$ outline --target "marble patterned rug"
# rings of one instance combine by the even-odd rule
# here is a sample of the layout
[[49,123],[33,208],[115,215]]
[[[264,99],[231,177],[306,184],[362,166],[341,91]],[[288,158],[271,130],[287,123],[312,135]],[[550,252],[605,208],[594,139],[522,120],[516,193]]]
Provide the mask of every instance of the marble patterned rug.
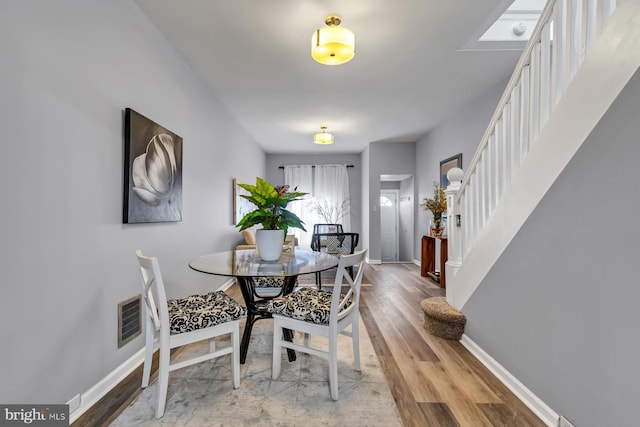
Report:
[[[285,349],[282,353],[282,372],[277,380],[271,380],[272,320],[264,319],[255,324],[245,365],[241,365],[241,384],[239,389],[232,388],[229,355],[179,370],[170,373],[169,387],[165,414],[159,421],[154,417],[157,400],[157,385],[155,381],[136,398],[110,426],[115,427],[148,426],[183,426],[196,427],[219,426],[398,426],[402,425],[395,404],[364,325],[360,320],[360,344],[362,373],[354,371],[350,337],[341,336],[338,354],[339,400],[334,402],[330,396],[327,362],[323,359],[298,352],[296,362],[288,362]],[[205,352],[207,343],[198,343],[185,348],[177,357]],[[315,337],[311,341],[324,346],[323,339]],[[227,345],[225,341],[217,345]],[[300,341],[301,335],[294,338]]]

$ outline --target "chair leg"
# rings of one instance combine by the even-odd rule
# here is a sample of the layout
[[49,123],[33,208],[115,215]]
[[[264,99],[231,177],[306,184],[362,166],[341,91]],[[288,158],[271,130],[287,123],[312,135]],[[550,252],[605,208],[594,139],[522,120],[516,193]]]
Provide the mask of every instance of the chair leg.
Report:
[[316,285],[318,290],[321,290],[321,273],[319,272],[317,272],[315,273],[316,277]]
[[359,345],[359,322],[357,314],[353,319],[352,326],[352,343],[353,349],[355,370],[361,373],[361,367]]
[[279,377],[281,368],[281,343],[283,331],[279,321],[274,318],[273,341],[272,358],[272,379],[276,379]]
[[329,380],[332,400],[337,401],[338,399],[338,384],[337,361],[337,336],[333,335],[334,336],[329,337],[329,350],[328,354],[329,372]]
[[160,349],[160,353],[158,375],[158,403],[156,413],[156,418],[160,418],[164,415],[168,386],[168,382],[170,358],[170,351],[167,345],[161,345]]
[[306,333],[304,333],[304,340],[303,342],[305,347],[309,347],[310,338],[310,334]]
[[141,387],[145,388],[149,385],[151,368],[154,348],[154,341],[155,337],[154,330],[149,327],[150,319],[147,319],[147,324],[145,342],[145,353],[142,379],[142,383]]
[[[294,335],[294,331],[286,328],[282,329],[283,336],[283,340],[291,342],[293,342]],[[292,362],[296,360],[296,355],[295,350],[288,348],[286,348],[287,353],[289,362]]]
[[233,350],[232,355],[233,384],[234,389],[240,388],[240,358],[239,335],[239,321],[235,321],[233,326],[233,330],[231,335],[232,345]]

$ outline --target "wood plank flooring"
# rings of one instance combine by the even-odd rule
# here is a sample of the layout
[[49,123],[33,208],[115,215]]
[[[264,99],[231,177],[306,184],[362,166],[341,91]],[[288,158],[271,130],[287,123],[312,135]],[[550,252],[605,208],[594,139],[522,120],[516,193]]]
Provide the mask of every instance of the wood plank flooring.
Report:
[[458,342],[443,339],[429,335],[423,327],[423,313],[420,307],[420,300],[433,296],[444,296],[444,291],[429,279],[421,277],[418,266],[411,264],[366,265],[365,275],[373,286],[362,288],[360,311],[405,426],[453,426],[470,427],[485,426],[489,427],[508,426],[545,426],[541,421]]
[[[372,285],[362,287],[360,312],[405,426],[464,427],[529,427],[546,426],[538,418],[457,341],[447,340],[430,335],[423,327],[424,316],[419,303],[425,298],[444,295],[444,290],[431,280],[420,276],[420,268],[413,264],[394,264],[366,265],[365,280]],[[235,285],[227,292],[240,302],[243,296]],[[331,282],[323,277],[323,284]]]

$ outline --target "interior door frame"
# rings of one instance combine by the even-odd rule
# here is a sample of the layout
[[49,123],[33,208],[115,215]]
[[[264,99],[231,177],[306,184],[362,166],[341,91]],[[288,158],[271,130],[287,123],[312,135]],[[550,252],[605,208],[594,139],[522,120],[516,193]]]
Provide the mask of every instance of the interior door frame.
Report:
[[[395,195],[394,216],[395,214],[395,231],[394,235],[395,247],[395,253],[394,260],[390,261],[384,261],[382,254],[382,247],[380,254],[381,262],[398,262],[400,259],[400,251],[399,242],[400,238],[399,234],[400,230],[400,219],[399,215],[400,191],[399,189],[380,189],[380,198],[383,194],[387,194],[391,193]],[[380,242],[382,246],[382,229],[382,227],[380,231]],[[380,222],[381,228],[382,226],[382,219]],[[379,208],[382,210],[382,207]]]

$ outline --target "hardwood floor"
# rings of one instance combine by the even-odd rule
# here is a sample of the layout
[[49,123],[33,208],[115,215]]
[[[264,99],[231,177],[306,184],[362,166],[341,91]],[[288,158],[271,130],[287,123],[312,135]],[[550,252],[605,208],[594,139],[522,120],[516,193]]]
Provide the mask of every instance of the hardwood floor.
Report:
[[[429,279],[420,276],[419,267],[413,264],[386,264],[382,265],[366,265],[365,281],[372,285],[362,287],[360,312],[396,403],[400,415],[405,426],[459,427],[496,427],[545,426],[540,420],[458,342],[442,339],[428,334],[423,326],[423,313],[419,304],[424,298],[444,295],[444,291]],[[141,369],[140,367],[71,426],[107,426],[141,392],[140,383]],[[238,287],[234,286],[227,291],[235,299],[243,301]]]
[[423,327],[423,314],[419,302],[430,296],[444,296],[444,291],[429,279],[421,277],[418,266],[411,264],[366,265],[365,276],[374,286],[362,288],[360,312],[370,336],[405,426],[485,426],[489,427],[506,426],[545,426],[541,421],[458,342],[431,336]]

